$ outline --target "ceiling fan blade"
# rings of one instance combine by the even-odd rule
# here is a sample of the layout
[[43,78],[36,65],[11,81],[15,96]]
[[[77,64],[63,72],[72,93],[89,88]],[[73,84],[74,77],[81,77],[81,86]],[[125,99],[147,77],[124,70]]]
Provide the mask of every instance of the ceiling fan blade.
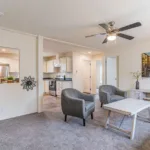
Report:
[[138,27],[142,25],[140,22],[136,22],[136,23],[131,24],[118,29],[119,31],[123,31],[134,28]]
[[106,37],[103,42],[102,44],[107,43],[107,37]]
[[107,31],[109,30],[109,28],[107,24],[103,23],[102,24],[98,24]]
[[130,40],[132,40],[134,37],[124,34],[120,33],[118,33],[117,36]]
[[100,33],[96,34],[85,36],[85,38],[87,38],[99,35],[105,35],[107,33]]

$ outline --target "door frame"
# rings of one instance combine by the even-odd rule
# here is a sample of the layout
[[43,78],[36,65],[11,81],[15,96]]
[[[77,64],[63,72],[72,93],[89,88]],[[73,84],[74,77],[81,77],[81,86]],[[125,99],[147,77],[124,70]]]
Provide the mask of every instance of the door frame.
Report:
[[109,56],[105,57],[105,82],[107,85],[107,58],[116,58],[116,84],[118,88],[119,86],[119,56]]
[[[91,60],[85,60],[87,59],[83,60],[84,61],[88,61],[90,64],[90,80],[89,78],[90,86],[90,90],[89,94],[91,94],[92,90],[92,84],[91,71]],[[84,88],[83,88],[83,92],[85,93],[89,93],[88,92],[84,92]],[[82,86],[84,87],[84,85]]]
[[[100,80],[100,72],[99,72],[99,76],[98,76],[98,74],[97,74],[97,62],[100,62],[102,67],[102,76],[101,76],[101,79],[102,79],[102,86],[104,82],[103,82],[103,70],[105,70],[103,69],[103,61],[102,60],[96,60],[96,70],[95,70],[95,74],[97,75],[95,77],[96,77],[96,89],[97,89],[97,77],[99,77]],[[100,71],[100,68],[99,68],[99,71]],[[99,66],[100,67],[100,66]],[[99,86],[100,86],[100,85]]]

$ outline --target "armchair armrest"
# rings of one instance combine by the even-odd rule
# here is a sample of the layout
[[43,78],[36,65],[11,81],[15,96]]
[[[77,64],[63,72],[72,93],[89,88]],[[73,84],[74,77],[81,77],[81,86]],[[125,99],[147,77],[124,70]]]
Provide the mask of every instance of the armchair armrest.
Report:
[[127,91],[125,91],[117,89],[116,91],[116,95],[119,95],[123,97],[127,98]]
[[83,99],[86,101],[94,102],[95,100],[95,95],[89,94],[85,94],[83,93],[81,94]]
[[108,92],[100,91],[99,93],[100,101],[105,104],[109,103],[110,101],[111,96]]

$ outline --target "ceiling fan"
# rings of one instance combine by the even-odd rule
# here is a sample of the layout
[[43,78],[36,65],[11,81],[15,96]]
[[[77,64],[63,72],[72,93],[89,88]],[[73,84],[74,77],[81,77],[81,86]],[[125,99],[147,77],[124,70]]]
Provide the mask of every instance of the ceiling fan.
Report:
[[112,41],[116,40],[117,35],[118,36],[122,38],[129,39],[127,40],[131,40],[135,37],[127,35],[120,32],[127,30],[138,27],[142,25],[140,22],[138,22],[122,27],[118,29],[114,27],[115,23],[116,22],[112,21],[108,23],[103,23],[98,25],[100,26],[106,30],[106,33],[100,33],[87,36],[84,37],[87,38],[100,35],[106,35],[106,37],[102,43],[103,44],[109,42],[107,41]]

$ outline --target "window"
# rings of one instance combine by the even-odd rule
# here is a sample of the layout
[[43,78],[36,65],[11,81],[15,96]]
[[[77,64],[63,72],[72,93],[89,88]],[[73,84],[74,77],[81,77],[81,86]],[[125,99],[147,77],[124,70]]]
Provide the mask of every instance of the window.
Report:
[[19,83],[19,78],[20,74],[19,73],[19,50],[10,48],[0,47],[0,81],[1,85],[3,83]]

